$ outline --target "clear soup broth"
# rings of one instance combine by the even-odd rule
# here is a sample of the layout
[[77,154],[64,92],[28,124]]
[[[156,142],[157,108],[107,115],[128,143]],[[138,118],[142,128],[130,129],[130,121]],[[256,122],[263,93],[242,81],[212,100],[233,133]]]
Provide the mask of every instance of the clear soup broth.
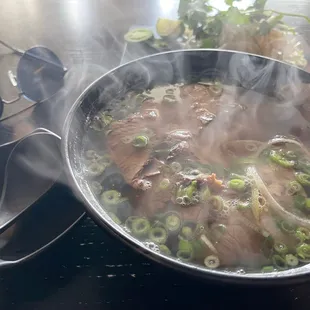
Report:
[[243,270],[247,272],[274,272],[296,267],[310,262],[310,155],[307,145],[307,122],[295,107],[287,106],[283,107],[280,100],[222,84],[216,81],[204,81],[196,84],[179,84],[162,86],[140,93],[130,92],[123,98],[110,103],[111,108],[100,112],[94,117],[84,141],[83,165],[91,189],[112,219],[134,237],[158,252],[185,262],[201,265],[208,269]]

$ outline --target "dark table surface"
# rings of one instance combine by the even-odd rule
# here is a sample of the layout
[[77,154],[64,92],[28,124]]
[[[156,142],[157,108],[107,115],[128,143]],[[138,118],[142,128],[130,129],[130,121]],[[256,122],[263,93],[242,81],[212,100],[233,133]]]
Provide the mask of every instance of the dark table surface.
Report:
[[[310,309],[310,284],[291,286],[260,288],[248,286],[241,287],[210,282],[202,282],[158,265],[143,257],[110,236],[96,225],[90,218],[87,217],[63,238],[45,252],[34,259],[22,265],[0,272],[0,309],[45,309],[159,309],[189,308],[218,309],[236,308],[243,309]],[[23,99],[19,105],[5,108],[5,116],[12,116],[2,122],[6,129],[0,129],[1,142],[7,142],[20,137],[37,126],[53,127],[57,131],[61,126],[65,112],[85,86],[93,80],[122,61],[130,60],[131,56],[124,53],[123,35],[131,25],[153,25],[159,16],[176,16],[177,0],[35,0],[21,1],[1,0],[0,19],[0,38],[16,46],[25,49],[37,44],[44,45],[55,51],[69,69],[65,88],[57,97],[48,102],[15,115],[31,105]],[[7,71],[16,67],[16,56],[11,55],[6,49],[1,47],[0,52],[0,65],[2,69],[0,73],[0,94],[7,97],[13,96],[15,91],[7,79]],[[310,15],[310,5],[308,1],[280,0],[269,0],[269,6],[280,10]],[[308,33],[310,28],[300,25],[306,40],[310,39]]]

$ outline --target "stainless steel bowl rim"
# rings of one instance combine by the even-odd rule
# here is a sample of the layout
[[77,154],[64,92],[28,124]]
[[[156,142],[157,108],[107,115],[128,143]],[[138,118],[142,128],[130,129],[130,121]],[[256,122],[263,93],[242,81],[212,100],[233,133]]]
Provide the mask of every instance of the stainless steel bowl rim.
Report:
[[[69,147],[69,136],[70,126],[77,110],[89,91],[103,78],[120,69],[131,65],[145,59],[152,59],[164,54],[186,53],[199,52],[225,52],[243,55],[248,55],[280,63],[287,66],[288,64],[274,59],[253,54],[234,51],[215,49],[189,49],[187,50],[179,50],[171,51],[155,54],[137,59],[119,66],[109,71],[90,84],[79,97],[72,106],[68,114],[63,128],[62,139],[62,151],[69,181],[71,182],[76,193],[84,201],[87,210],[97,223],[107,229],[126,243],[153,260],[168,266],[188,273],[193,275],[211,279],[215,279],[235,283],[270,283],[282,283],[303,281],[306,276],[310,274],[310,264],[295,268],[283,271],[268,273],[238,273],[233,271],[211,270],[197,265],[185,263],[174,258],[155,252],[123,230],[122,228],[111,220],[105,211],[99,212],[99,208],[94,208],[88,197],[80,188],[75,176],[70,162]],[[290,64],[289,66],[301,71],[305,71]]]

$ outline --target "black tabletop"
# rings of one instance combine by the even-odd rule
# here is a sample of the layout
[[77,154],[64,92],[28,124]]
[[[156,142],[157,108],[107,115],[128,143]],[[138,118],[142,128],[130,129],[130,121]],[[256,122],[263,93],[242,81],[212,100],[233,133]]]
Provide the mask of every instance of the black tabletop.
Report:
[[152,262],[130,249],[98,227],[91,219],[87,217],[60,241],[44,253],[23,265],[0,272],[0,309],[21,309],[25,310],[74,309],[176,309],[227,309],[231,308],[238,309],[309,309],[310,295],[310,283],[298,286],[264,287],[227,285],[195,279]]

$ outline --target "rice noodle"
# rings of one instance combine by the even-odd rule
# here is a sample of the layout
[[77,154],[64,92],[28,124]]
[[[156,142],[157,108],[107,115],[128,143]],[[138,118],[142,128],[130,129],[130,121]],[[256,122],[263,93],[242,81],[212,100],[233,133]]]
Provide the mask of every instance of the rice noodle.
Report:
[[260,191],[262,195],[266,198],[269,207],[280,216],[290,222],[293,222],[298,225],[303,226],[309,229],[310,229],[310,221],[295,215],[289,212],[285,209],[276,201],[267,188],[263,181],[260,177],[255,167],[252,166],[247,168],[247,174],[251,177],[252,177],[257,187]]

